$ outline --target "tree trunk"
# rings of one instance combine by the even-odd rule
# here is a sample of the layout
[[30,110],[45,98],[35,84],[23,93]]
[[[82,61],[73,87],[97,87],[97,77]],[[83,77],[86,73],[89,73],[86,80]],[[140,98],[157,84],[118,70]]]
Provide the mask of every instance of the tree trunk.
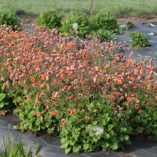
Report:
[[90,16],[92,16],[93,6],[93,0],[90,0],[90,9],[89,7]]

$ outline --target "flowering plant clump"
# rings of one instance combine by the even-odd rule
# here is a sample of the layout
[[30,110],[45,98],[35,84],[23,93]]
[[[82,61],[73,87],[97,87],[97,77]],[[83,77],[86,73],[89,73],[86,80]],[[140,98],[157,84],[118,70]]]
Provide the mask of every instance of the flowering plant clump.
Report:
[[91,41],[83,40],[76,38],[63,37],[54,33],[54,30],[45,31],[39,27],[35,27],[35,34],[28,34],[24,32],[15,32],[11,30],[13,29],[0,26],[0,75],[3,89],[7,96],[12,98],[16,107],[14,111],[20,118],[19,128],[22,130],[30,130],[37,133],[46,132],[50,134],[60,135],[62,146],[68,153],[72,151],[76,152],[81,151],[91,151],[101,149],[106,149],[115,150],[121,147],[124,143],[128,142],[131,135],[140,135],[156,137],[157,135],[156,117],[157,107],[157,78],[152,60],[149,58],[144,62],[141,60],[133,61],[131,54],[128,59],[124,56],[123,49],[123,43],[118,41],[112,41],[100,43],[96,38]]

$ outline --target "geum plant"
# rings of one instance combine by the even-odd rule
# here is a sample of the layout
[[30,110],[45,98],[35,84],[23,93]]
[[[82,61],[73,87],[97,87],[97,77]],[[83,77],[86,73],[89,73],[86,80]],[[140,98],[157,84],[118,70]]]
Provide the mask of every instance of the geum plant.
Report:
[[54,35],[53,31],[46,31],[36,26],[36,34],[28,34],[24,32],[13,32],[10,28],[0,27],[0,75],[4,88],[14,100],[16,107],[14,111],[20,118],[19,128],[22,130],[29,130],[38,133],[47,132],[50,134],[60,135],[62,146],[68,153],[72,151],[76,152],[81,151],[86,151],[88,152],[101,149],[114,150],[121,148],[124,144],[129,142],[130,136],[135,136],[139,135],[157,137],[156,115],[157,109],[157,86],[155,68],[150,57],[145,61],[139,60],[134,62],[131,55],[127,60],[122,50],[124,43],[117,41],[104,42],[100,43],[96,38],[93,42],[81,40],[77,38],[70,39],[59,35]]

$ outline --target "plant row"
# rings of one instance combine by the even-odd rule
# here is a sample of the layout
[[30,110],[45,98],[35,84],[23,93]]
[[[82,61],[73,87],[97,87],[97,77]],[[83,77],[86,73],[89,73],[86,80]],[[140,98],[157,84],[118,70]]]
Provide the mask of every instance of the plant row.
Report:
[[[116,33],[119,33],[119,27],[117,23],[117,20],[108,12],[99,12],[95,15],[91,17],[88,17],[87,14],[83,13],[79,13],[73,12],[75,13],[69,13],[63,16],[63,12],[62,14],[56,10],[54,11],[48,11],[44,13],[38,17],[37,22],[37,24],[45,28],[54,30],[54,33],[58,34],[60,31],[62,35],[71,36],[78,36],[84,38],[92,38],[96,37],[102,41],[106,40],[110,40],[114,39]],[[0,24],[3,25],[11,26],[14,30],[21,30],[21,22],[14,12],[10,11],[1,11],[0,14]],[[130,35],[132,39],[131,45],[134,47],[146,47],[151,46],[149,43],[147,35],[143,33],[139,32],[131,32]]]
[[37,19],[37,23],[42,26],[44,26],[49,29],[56,28],[64,35],[68,34],[69,36],[73,36],[86,37],[86,35],[92,36],[96,36],[100,38],[102,40],[108,40],[113,39],[114,35],[114,34],[119,32],[119,26],[118,26],[116,18],[113,16],[108,12],[99,12],[95,15],[90,17],[86,14],[84,13],[75,12],[71,12],[65,15],[63,13],[59,13],[56,9],[55,11],[48,11],[44,13]]

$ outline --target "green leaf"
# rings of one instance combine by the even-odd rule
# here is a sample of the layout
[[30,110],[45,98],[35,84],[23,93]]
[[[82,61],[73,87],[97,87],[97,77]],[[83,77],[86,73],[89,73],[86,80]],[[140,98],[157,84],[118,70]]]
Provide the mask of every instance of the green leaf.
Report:
[[0,108],[3,108],[5,104],[6,103],[1,102],[0,104]]
[[73,148],[73,152],[75,152],[76,153],[77,151],[78,153],[81,148],[81,146],[74,146]]
[[67,148],[69,144],[69,142],[64,142],[66,143],[62,144],[61,148]]
[[110,138],[110,134],[105,134],[106,139],[109,139]]
[[111,124],[109,125],[108,126],[108,131],[111,131],[112,130],[114,126]]
[[124,136],[125,141],[128,141],[129,140],[129,136],[127,135]]
[[108,142],[104,142],[102,145],[105,150],[109,147],[109,143]]
[[67,148],[66,150],[65,148],[65,154],[67,154],[71,152],[71,148]]
[[84,144],[83,147],[85,150],[89,150],[87,149],[91,146],[88,144]]
[[2,93],[0,93],[0,101],[1,101],[5,98],[6,94]]
[[112,146],[112,150],[117,150],[118,148],[118,144],[116,143],[115,142]]

